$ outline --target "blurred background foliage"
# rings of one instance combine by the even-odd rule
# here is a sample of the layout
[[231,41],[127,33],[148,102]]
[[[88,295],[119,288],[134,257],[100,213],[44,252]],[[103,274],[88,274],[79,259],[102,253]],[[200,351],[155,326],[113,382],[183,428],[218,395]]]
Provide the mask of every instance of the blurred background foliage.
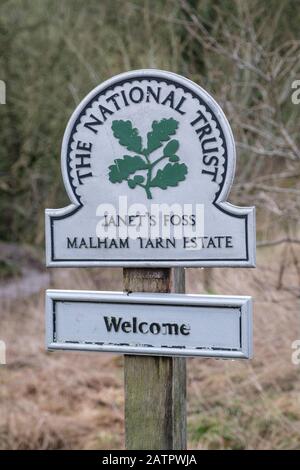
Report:
[[[300,271],[299,254],[300,186],[299,105],[292,103],[292,83],[300,78],[300,0],[0,0],[0,79],[5,81],[7,89],[6,105],[0,105],[0,257],[1,337],[9,347],[9,362],[1,371],[0,404],[0,449],[121,448],[124,444],[123,408],[124,404],[122,359],[117,356],[52,354],[44,353],[44,288],[62,286],[67,289],[122,290],[122,272],[118,269],[45,269],[41,254],[44,247],[44,209],[63,207],[69,204],[60,173],[60,147],[67,122],[76,106],[95,86],[114,75],[131,69],[158,68],[182,74],[206,89],[221,105],[232,127],[237,147],[237,173],[229,199],[233,204],[257,206],[257,230],[260,246],[257,270],[231,269],[187,270],[187,293],[225,294],[252,295],[255,299],[254,344],[255,358],[250,362],[204,360],[189,360],[188,405],[189,447],[203,449],[300,449],[299,369],[291,362],[293,340],[299,337],[299,301]],[[297,243],[281,243],[288,238],[296,238]]]
[[44,233],[44,207],[65,207],[69,202],[63,187],[60,171],[60,148],[65,127],[70,116],[76,106],[92,88],[115,74],[132,69],[155,68],[170,70],[192,79],[212,94],[223,108],[233,129],[237,145],[238,162],[236,178],[230,200],[241,205],[255,205],[259,208],[259,237],[271,239],[275,229],[290,231],[299,217],[300,201],[299,105],[291,104],[292,81],[300,77],[300,47],[299,30],[300,10],[298,0],[245,1],[241,0],[85,0],[0,0],[0,79],[7,83],[7,104],[0,106],[1,131],[0,136],[0,239],[43,245]]

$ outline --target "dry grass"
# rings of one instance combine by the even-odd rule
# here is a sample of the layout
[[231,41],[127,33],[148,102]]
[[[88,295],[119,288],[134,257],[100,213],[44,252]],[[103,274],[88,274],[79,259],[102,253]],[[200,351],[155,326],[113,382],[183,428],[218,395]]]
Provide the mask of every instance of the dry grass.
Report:
[[[289,449],[300,448],[300,391],[299,368],[291,363],[291,342],[300,337],[299,324],[299,305],[298,300],[300,289],[296,274],[290,265],[284,274],[282,290],[277,290],[280,250],[263,253],[264,262],[260,261],[256,270],[215,270],[213,274],[213,293],[236,294],[248,294],[254,296],[254,360],[245,362],[238,361],[190,360],[189,369],[189,433],[190,446],[194,448],[267,449]],[[196,270],[188,273],[189,291],[196,292],[199,287]]]
[[[213,269],[210,283],[209,292],[227,294],[252,294],[255,298],[255,359],[250,362],[189,359],[188,389],[189,417],[189,447],[202,449],[211,448],[259,449],[274,448],[300,448],[300,393],[299,369],[291,363],[291,342],[300,337],[299,326],[299,282],[291,264],[285,271],[281,290],[277,290],[281,249],[261,252],[257,270]],[[21,301],[4,301],[1,306],[1,338],[7,342],[7,365],[0,368],[0,449],[51,449],[56,448],[111,449],[122,448],[124,444],[123,419],[123,382],[122,357],[105,354],[56,352],[47,354],[44,350],[44,315],[43,292]],[[121,270],[64,270],[52,271],[52,287],[112,290],[121,289]],[[187,270],[188,292],[199,293],[204,292],[203,270]]]

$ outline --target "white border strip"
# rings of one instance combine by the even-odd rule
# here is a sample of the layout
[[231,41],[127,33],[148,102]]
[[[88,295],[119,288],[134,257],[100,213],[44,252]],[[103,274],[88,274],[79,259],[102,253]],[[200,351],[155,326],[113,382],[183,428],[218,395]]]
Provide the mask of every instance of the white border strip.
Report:
[[[252,344],[253,340],[252,327],[252,298],[247,296],[214,296],[175,294],[128,293],[118,292],[79,291],[62,290],[46,290],[46,349],[51,350],[68,350],[91,351],[141,355],[178,356],[193,356],[227,358],[238,359],[248,359],[252,357],[253,351]],[[53,319],[54,311],[53,306],[55,301],[78,301],[101,302],[120,303],[135,304],[146,303],[150,305],[158,304],[163,305],[189,306],[232,307],[240,308],[242,317],[241,326],[241,350],[235,350],[197,349],[193,348],[187,349],[178,348],[127,346],[107,344],[102,345],[81,343],[59,343],[53,341],[54,332],[53,323]]]

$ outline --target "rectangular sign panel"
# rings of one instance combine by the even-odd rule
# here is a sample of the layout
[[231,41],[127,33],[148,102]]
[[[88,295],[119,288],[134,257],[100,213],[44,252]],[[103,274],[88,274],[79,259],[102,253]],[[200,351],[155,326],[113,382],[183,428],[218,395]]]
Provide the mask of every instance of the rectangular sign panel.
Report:
[[46,341],[48,350],[72,350],[114,352],[128,354],[179,356],[196,356],[230,358],[252,358],[252,301],[250,297],[242,296],[208,296],[176,294],[121,293],[105,292],[49,290],[46,294]]

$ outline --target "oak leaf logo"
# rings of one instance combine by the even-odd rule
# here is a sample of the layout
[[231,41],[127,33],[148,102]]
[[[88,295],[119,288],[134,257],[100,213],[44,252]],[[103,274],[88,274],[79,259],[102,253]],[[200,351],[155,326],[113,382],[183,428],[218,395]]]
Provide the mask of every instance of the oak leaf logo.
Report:
[[[114,164],[109,166],[109,179],[113,184],[118,183],[127,182],[129,188],[134,189],[139,186],[144,189],[148,199],[152,199],[151,189],[157,187],[165,191],[169,187],[177,186],[180,182],[185,180],[188,170],[187,166],[183,163],[179,163],[181,158],[177,155],[179,147],[179,141],[170,137],[175,136],[178,126],[178,121],[172,118],[168,119],[164,119],[152,122],[152,129],[147,134],[147,145],[143,148],[143,142],[141,137],[137,128],[134,128],[131,121],[115,120],[112,123],[112,129],[114,137],[118,140],[120,144],[134,155],[124,155],[120,158],[114,159]],[[163,146],[162,155],[152,162],[151,158],[151,154]],[[167,162],[165,166],[156,168],[161,162]]]

